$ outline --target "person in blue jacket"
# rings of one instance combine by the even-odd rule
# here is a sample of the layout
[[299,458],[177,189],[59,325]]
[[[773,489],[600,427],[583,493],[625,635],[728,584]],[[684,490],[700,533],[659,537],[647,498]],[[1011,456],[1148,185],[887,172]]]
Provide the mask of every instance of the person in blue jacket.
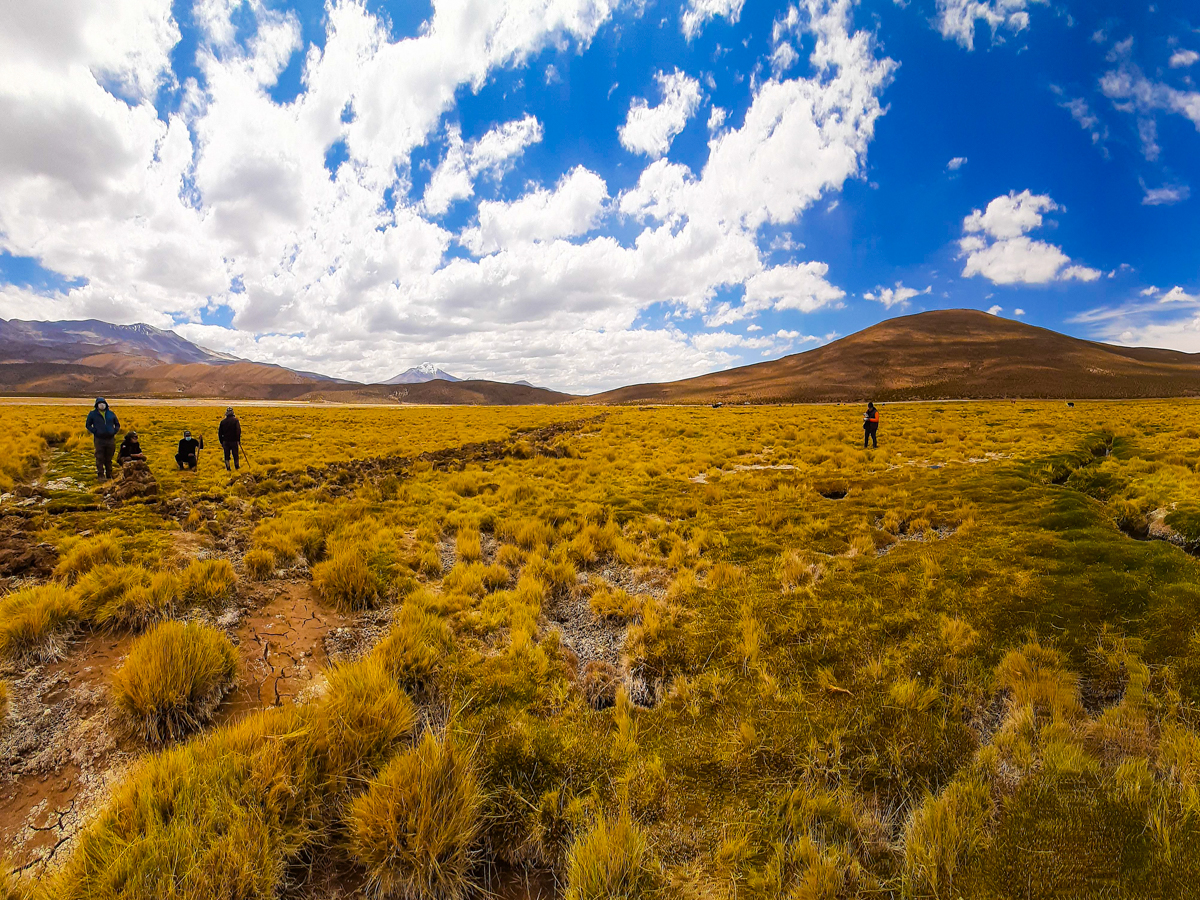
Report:
[[88,414],[85,423],[86,430],[93,436],[95,461],[97,476],[101,481],[112,478],[112,463],[116,448],[115,436],[120,432],[120,424],[116,415],[110,408],[106,400],[102,397],[96,399],[93,410]]

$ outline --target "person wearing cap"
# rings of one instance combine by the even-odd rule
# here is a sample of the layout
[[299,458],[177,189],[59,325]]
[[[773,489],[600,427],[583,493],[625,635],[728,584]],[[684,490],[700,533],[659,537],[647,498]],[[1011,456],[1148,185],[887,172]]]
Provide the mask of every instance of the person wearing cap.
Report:
[[85,420],[85,429],[93,436],[95,464],[98,478],[102,481],[112,478],[112,462],[116,447],[115,436],[120,430],[119,420],[102,396],[95,400],[94,407]]
[[140,446],[138,435],[136,431],[129,431],[123,440],[117,455],[117,462],[121,465],[134,460],[145,461],[145,456]]
[[225,467],[229,472],[231,457],[233,462],[233,469],[240,469],[240,461],[239,457],[240,449],[241,427],[232,407],[227,407],[225,415],[218,428],[218,437],[219,443],[223,450]]
[[189,430],[185,430],[179,443],[175,459],[180,469],[196,469],[198,465],[198,450],[205,448],[202,435],[198,440],[193,438]]

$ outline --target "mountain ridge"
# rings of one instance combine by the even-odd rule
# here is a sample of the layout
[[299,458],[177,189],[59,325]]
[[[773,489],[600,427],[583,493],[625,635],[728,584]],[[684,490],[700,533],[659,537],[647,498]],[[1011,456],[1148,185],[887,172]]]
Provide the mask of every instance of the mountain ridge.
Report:
[[777,359],[672,382],[632,385],[591,396],[586,401],[607,404],[741,402],[834,402],[960,399],[1062,399],[1200,396],[1200,355],[1155,348],[1130,348],[1083,339],[974,310],[937,310],[889,319],[823,346]]

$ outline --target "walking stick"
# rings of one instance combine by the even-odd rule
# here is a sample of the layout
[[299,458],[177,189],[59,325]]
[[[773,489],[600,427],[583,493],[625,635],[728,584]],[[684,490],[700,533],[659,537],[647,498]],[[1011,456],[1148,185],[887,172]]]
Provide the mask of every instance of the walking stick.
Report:
[[239,440],[238,445],[239,451],[241,455],[246,461],[248,466],[252,463],[251,462],[248,455],[240,441]]

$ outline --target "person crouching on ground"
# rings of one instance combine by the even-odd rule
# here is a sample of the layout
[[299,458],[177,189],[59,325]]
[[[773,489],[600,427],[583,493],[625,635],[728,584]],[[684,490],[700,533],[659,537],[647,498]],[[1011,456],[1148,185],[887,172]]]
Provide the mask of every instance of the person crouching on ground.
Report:
[[115,437],[120,429],[119,420],[109,407],[107,401],[102,397],[96,399],[93,410],[88,414],[85,423],[86,430],[93,436],[95,461],[97,477],[102,481],[112,478],[112,462],[116,447]]
[[137,432],[131,431],[126,434],[122,442],[117,455],[117,462],[121,465],[136,460],[141,461],[145,461],[145,456],[141,448]]
[[234,469],[240,469],[240,462],[239,458],[241,431],[240,421],[235,415],[232,407],[228,407],[218,429],[218,437],[219,443],[223,450],[225,467],[229,472],[231,456]]
[[877,448],[877,434],[879,422],[879,414],[873,402],[869,402],[866,414],[864,416],[864,449],[868,446],[869,441],[873,448]]
[[198,440],[192,437],[190,431],[185,430],[179,443],[175,459],[180,469],[188,468],[194,470],[198,465],[198,451],[204,448],[203,437]]

